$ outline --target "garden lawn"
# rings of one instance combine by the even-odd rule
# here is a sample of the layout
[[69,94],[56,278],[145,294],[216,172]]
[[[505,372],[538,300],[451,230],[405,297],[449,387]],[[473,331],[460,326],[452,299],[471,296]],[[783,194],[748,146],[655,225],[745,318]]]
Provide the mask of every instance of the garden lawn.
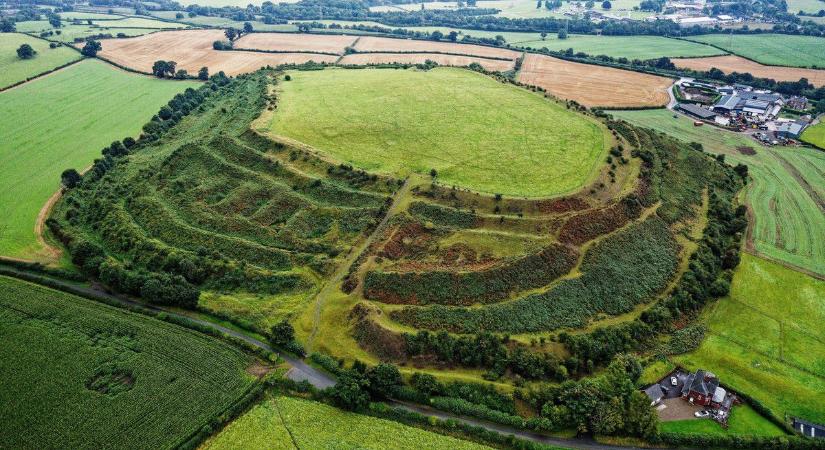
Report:
[[[614,117],[624,119],[635,125],[654,129],[671,135],[687,142],[700,142],[708,152],[724,154],[728,163],[735,164],[740,163],[748,165],[751,181],[746,187],[743,198],[753,211],[754,219],[751,223],[750,237],[754,251],[769,257],[820,274],[825,274],[825,240],[821,239],[821,230],[825,229],[825,214],[821,208],[825,197],[825,153],[808,148],[796,147],[764,147],[754,140],[744,135],[726,131],[711,126],[695,127],[692,120],[682,115],[673,118],[674,112],[662,109],[642,111],[611,111]],[[745,155],[736,149],[742,147],[750,147],[756,150],[756,155]]]
[[825,69],[825,38],[796,35],[774,34],[710,34],[689,37],[690,40],[713,45],[735,54],[758,62],[763,64],[796,67],[810,67],[817,66]]
[[269,127],[274,133],[308,144],[338,159],[364,169],[402,176],[415,172],[426,174],[435,168],[439,182],[485,192],[516,196],[544,197],[575,191],[591,179],[603,158],[607,137],[601,125],[537,94],[464,69],[438,68],[428,71],[374,69],[356,70],[329,70],[291,73],[292,81],[281,81],[279,108]]
[[544,40],[540,39],[517,42],[515,46],[525,48],[541,49],[545,47],[550,50],[561,51],[571,48],[576,52],[582,52],[592,55],[606,55],[618,58],[621,57],[644,60],[662,57],[693,57],[712,56],[725,54],[725,52],[716,48],[702,44],[656,36],[607,36],[585,35],[570,35],[565,39],[558,39],[557,34],[551,33]]
[[728,429],[724,429],[719,423],[709,419],[685,420],[663,422],[659,424],[659,431],[664,432],[710,435],[742,435],[765,436],[779,436],[787,434],[781,428],[760,415],[748,405],[742,405],[733,407],[728,422]]
[[723,382],[734,390],[748,394],[766,406],[779,418],[788,415],[822,423],[825,419],[825,329],[821,325],[825,319],[825,309],[821,300],[825,297],[825,282],[797,272],[772,262],[744,253],[734,276],[730,296],[719,301],[702,314],[708,328],[707,337],[700,347],[693,352],[675,357],[675,362],[692,370],[700,368],[710,370],[717,374]]
[[142,127],[173,95],[197,84],[189,81],[168,81],[127,73],[102,62],[91,60],[81,62],[51,75],[0,94],[0,116],[7,119],[0,122],[0,201],[4,211],[0,219],[0,255],[30,259],[44,259],[34,229],[38,213],[49,198],[60,186],[60,175],[65,169],[74,168],[80,171],[89,166],[100,154],[101,149],[115,140],[138,135]]
[[[12,33],[6,33],[0,41],[0,88],[6,87],[16,83],[38,75],[81,58],[79,52],[64,46],[53,49],[49,49],[49,42],[22,34]],[[29,44],[37,53],[33,58],[24,60],[18,57],[16,51],[22,44]]]
[[801,137],[801,140],[816,146],[822,149],[825,149],[825,122],[821,122],[813,126],[807,128],[803,133]]
[[192,435],[220,415],[252,387],[253,378],[245,372],[251,360],[236,349],[220,341],[182,327],[26,282],[0,276],[0,363],[0,422],[0,448],[61,448],[84,449],[117,448],[129,449],[178,447]]
[[340,410],[322,403],[291,397],[278,396],[264,401],[229,425],[216,436],[205,443],[203,450],[258,449],[295,449],[299,448],[316,449],[329,448],[342,449],[407,449],[416,448],[461,450],[466,449],[485,449],[489,447],[430,432],[391,421]]

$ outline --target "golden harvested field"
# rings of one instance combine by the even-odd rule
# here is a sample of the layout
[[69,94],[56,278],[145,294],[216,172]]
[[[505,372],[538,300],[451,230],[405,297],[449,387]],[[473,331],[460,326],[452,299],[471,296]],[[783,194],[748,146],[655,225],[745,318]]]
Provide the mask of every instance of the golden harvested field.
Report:
[[358,36],[324,35],[280,33],[254,33],[246,35],[235,41],[234,48],[255,49],[277,51],[299,52],[303,51],[320,52],[343,54],[346,47],[352,45]]
[[405,63],[414,64],[423,63],[428,59],[436,62],[440,65],[453,66],[467,66],[472,63],[478,63],[487,70],[492,71],[507,71],[513,68],[514,62],[456,55],[452,55],[425,53],[421,54],[395,53],[364,53],[360,54],[351,54],[344,57],[338,64],[366,65],[370,64],[393,63]]
[[101,41],[102,49],[99,55],[118,64],[150,73],[152,66],[156,60],[171,60],[177,62],[177,67],[195,73],[202,67],[206,66],[212,74],[222,71],[231,76],[252,71],[267,65],[274,66],[287,63],[303,63],[311,60],[318,62],[333,62],[338,58],[333,55],[324,55],[305,53],[271,54],[256,52],[226,51],[216,51],[211,47],[214,40],[225,39],[222,30],[193,30],[189,31],[178,31],[160,32],[133,38],[121,39],[109,39]]
[[741,57],[732,55],[714,57],[671,59],[679,67],[703,71],[707,71],[714,67],[727,74],[735,71],[741,73],[750,73],[756,77],[769,78],[779,81],[797,81],[801,78],[807,78],[812,85],[819,86],[825,86],[825,70],[806,69],[763,65]]
[[592,107],[596,106],[618,108],[648,106],[665,106],[669,100],[668,90],[672,84],[672,80],[668,78],[605,67],[571,62],[543,55],[527,54],[518,76],[520,82],[541,87],[557,97],[574,100],[585,106]]
[[362,37],[356,44],[355,49],[364,52],[437,52],[501,58],[516,59],[521,53],[505,49],[489,47],[477,45],[403,39],[376,37]]

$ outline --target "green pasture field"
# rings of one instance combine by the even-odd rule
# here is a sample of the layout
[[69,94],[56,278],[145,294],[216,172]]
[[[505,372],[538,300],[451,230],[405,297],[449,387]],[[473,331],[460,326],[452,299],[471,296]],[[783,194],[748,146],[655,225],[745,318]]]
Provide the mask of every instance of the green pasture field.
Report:
[[0,411],[0,448],[176,448],[234,403],[252,386],[253,378],[244,371],[251,362],[249,358],[229,345],[182,327],[12,278],[0,277],[0,334],[3,344],[0,348],[0,401],[4,406]]
[[822,149],[825,149],[825,122],[821,122],[813,126],[808,127],[803,133],[801,137],[801,140],[816,146]]
[[160,29],[156,28],[118,28],[113,25],[109,26],[120,21],[99,21],[100,26],[95,25],[81,24],[76,25],[71,23],[64,24],[60,29],[51,28],[48,23],[43,27],[31,26],[33,27],[27,27],[28,31],[38,34],[42,32],[52,31],[54,34],[45,37],[45,39],[67,43],[73,43],[78,39],[82,40],[88,37],[107,33],[113,36],[122,33],[129,37],[147,34]]
[[124,72],[99,61],[84,61],[45,77],[0,94],[0,116],[16,119],[0,121],[0,162],[0,204],[4,206],[0,221],[0,255],[31,259],[44,259],[34,229],[38,213],[49,198],[60,187],[60,175],[66,168],[85,169],[100,153],[101,149],[115,140],[138,135],[142,126],[173,95],[197,84],[189,81],[168,81]]
[[[53,49],[49,49],[49,42],[22,34],[14,33],[6,33],[0,41],[0,88],[25,80],[81,58],[80,53],[72,49],[63,46]],[[29,44],[37,53],[34,58],[25,60],[18,58],[16,51],[23,44]]]
[[582,52],[592,55],[604,55],[644,60],[662,57],[696,57],[722,55],[726,52],[707,45],[656,36],[606,36],[584,35],[568,35],[568,39],[558,40],[556,32],[547,36],[545,40],[540,39],[516,43],[516,47],[540,49],[545,47],[551,50],[562,51],[572,47],[575,52]]
[[[201,26],[224,27],[222,28],[234,27],[240,29],[244,27],[244,21],[235,21],[231,19],[222,17],[202,16],[198,16],[191,18],[187,16],[183,19],[176,19],[188,24],[192,24]],[[263,31],[297,31],[297,26],[292,24],[265,24],[259,21],[251,21],[254,30]],[[158,17],[163,17],[160,12],[157,13]],[[172,13],[170,18],[174,18],[174,13]]]
[[523,89],[500,83],[483,75],[457,68],[437,68],[431,71],[401,70],[331,70],[291,73],[292,80],[280,83],[281,96],[279,108],[270,125],[273,132],[318,148],[336,158],[367,170],[403,176],[412,172],[425,174],[436,168],[440,183],[486,192],[517,196],[545,197],[574,191],[590,180],[601,161],[607,144],[603,128],[595,122],[567,110],[559,104]]
[[181,23],[175,23],[140,17],[129,17],[118,20],[106,20],[92,21],[93,24],[103,27],[118,28],[142,28],[165,29],[186,28],[187,26]]
[[[744,135],[725,131],[711,126],[694,127],[692,120],[681,115],[673,119],[674,112],[662,109],[641,111],[611,111],[614,117],[623,119],[635,125],[654,129],[671,135],[687,142],[699,142],[710,152],[725,155],[726,161],[732,164],[742,163],[748,165],[751,181],[745,189],[744,200],[752,209],[754,216],[750,232],[755,250],[768,257],[820,274],[825,274],[825,240],[821,239],[821,230],[825,229],[825,215],[817,205],[817,199],[825,198],[825,155],[820,151],[802,147],[763,147],[756,141]],[[756,155],[744,155],[736,149],[742,147],[750,147],[756,149]]]
[[713,45],[740,56],[751,59],[763,64],[796,67],[825,67],[825,38],[805,36],[778,34],[709,34],[689,37],[691,41],[700,42]]
[[292,397],[278,396],[264,401],[233,422],[204,444],[203,450],[234,450],[264,448],[281,450],[302,448],[313,449],[331,448],[340,449],[403,449],[416,448],[439,449],[486,449],[490,447],[412,427],[388,420],[343,411],[319,402]]
[[732,408],[728,423],[728,429],[723,428],[719,423],[709,419],[684,420],[663,422],[659,423],[659,431],[664,432],[709,435],[737,435],[742,436],[746,435],[759,436],[781,436],[786,434],[782,429],[759,414],[749,406],[745,404]]
[[825,318],[822,300],[825,296],[825,282],[743,252],[741,263],[734,276],[730,296],[720,300],[704,312],[702,317],[708,327],[707,338],[697,350],[674,358],[677,363],[692,369],[703,368],[717,373],[723,383],[740,392],[745,392],[769,408],[777,417],[794,416],[817,422],[825,422],[825,329],[821,326]]
[[24,21],[15,23],[16,30],[21,33],[32,32],[36,32],[48,30],[52,28],[50,24],[47,20],[39,20],[37,21]]
[[58,14],[61,19],[65,21],[69,21],[77,19],[82,20],[89,20],[87,19],[96,20],[117,20],[125,18],[121,15],[117,15],[102,13],[74,11],[71,12],[62,12]]
[[[825,9],[825,2],[818,0],[787,0],[787,10],[789,13],[796,14],[800,11],[803,11],[807,13],[816,13],[821,10]],[[806,20],[810,19],[807,17],[800,17],[801,20]]]

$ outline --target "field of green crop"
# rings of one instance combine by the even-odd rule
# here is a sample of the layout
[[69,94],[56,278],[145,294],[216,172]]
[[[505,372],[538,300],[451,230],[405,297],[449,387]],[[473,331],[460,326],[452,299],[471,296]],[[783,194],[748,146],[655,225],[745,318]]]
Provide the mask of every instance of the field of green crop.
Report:
[[727,51],[756,61],[762,64],[797,67],[825,67],[825,38],[805,36],[778,34],[711,34],[707,35],[691,36],[690,40],[714,45]]
[[539,49],[546,47],[551,50],[559,51],[571,48],[576,52],[582,52],[592,55],[604,55],[644,60],[662,57],[694,57],[709,56],[725,54],[725,52],[716,48],[702,44],[656,36],[620,36],[568,35],[567,39],[560,40],[555,33],[549,35],[543,40],[539,39],[517,42],[516,47]]
[[676,362],[692,369],[702,368],[711,370],[718,375],[725,384],[736,390],[747,393],[768,407],[780,418],[788,414],[817,422],[825,421],[825,411],[822,407],[825,402],[825,329],[821,326],[825,317],[822,301],[825,296],[825,282],[797,272],[772,262],[747,254],[742,254],[742,261],[734,277],[730,296],[718,302],[702,315],[708,326],[707,338],[698,349],[690,353],[676,357]]
[[787,434],[781,428],[760,415],[748,405],[744,404],[732,409],[728,422],[728,428],[726,429],[716,422],[709,419],[686,420],[663,422],[659,423],[659,431],[666,432],[709,435],[730,435],[779,436]]
[[825,122],[820,122],[819,124],[809,127],[804,131],[801,137],[802,140],[818,147],[825,150]]
[[3,213],[0,219],[0,255],[39,259],[41,249],[34,232],[35,221],[42,206],[59,187],[61,172],[68,168],[84,169],[99,155],[101,149],[115,140],[138,135],[142,125],[173,95],[197,84],[193,82],[168,81],[126,73],[101,62],[89,60],[76,64],[54,74],[0,94],[0,116],[16,119],[0,121],[0,135],[4,136],[0,148],[0,202],[3,206]]
[[440,182],[486,192],[517,196],[550,196],[575,190],[591,179],[604,151],[605,137],[601,126],[533,93],[463,69],[438,68],[430,71],[400,70],[332,70],[292,73],[292,81],[282,81],[279,108],[271,124],[272,132],[310,145],[339,159],[364,169],[403,176],[411,172],[426,174],[435,168]]
[[[76,51],[64,46],[53,49],[49,49],[49,42],[22,34],[11,33],[4,34],[0,44],[0,88],[11,85],[81,58],[80,54]],[[37,53],[34,58],[25,60],[18,58],[16,51],[23,44],[29,44]]]
[[333,448],[338,449],[401,449],[416,448],[439,449],[484,449],[488,447],[451,437],[445,436],[386,420],[344,411],[313,401],[290,397],[277,396],[255,406],[243,416],[237,419],[217,435],[205,443],[202,450],[236,450],[258,448],[276,449],[280,450],[304,448],[311,449]]
[[[747,164],[753,181],[746,187],[745,200],[753,210],[754,216],[751,234],[755,250],[767,256],[819,274],[825,274],[825,240],[820,238],[821,230],[825,229],[825,215],[822,210],[822,203],[825,198],[825,154],[819,151],[800,147],[763,147],[756,141],[745,136],[709,126],[695,127],[691,119],[680,115],[675,119],[672,112],[665,110],[648,110],[644,111],[614,111],[613,115],[639,126],[655,129],[688,142],[698,142],[704,145],[705,150],[726,156],[727,162]],[[736,149],[750,147],[756,150],[756,155],[745,155]]]
[[0,448],[173,448],[209,423],[243,395],[252,386],[252,377],[244,373],[250,359],[230,346],[194,331],[36,285],[0,276],[0,334],[3,344],[0,348],[0,401],[4,406],[0,411]]

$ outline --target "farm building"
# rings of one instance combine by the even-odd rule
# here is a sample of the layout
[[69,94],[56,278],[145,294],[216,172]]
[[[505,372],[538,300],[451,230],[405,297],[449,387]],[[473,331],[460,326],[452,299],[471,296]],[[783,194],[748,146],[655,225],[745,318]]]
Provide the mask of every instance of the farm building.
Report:
[[700,369],[696,373],[688,375],[682,389],[682,398],[692,403],[707,406],[717,407],[721,406],[725,399],[727,394],[725,390],[719,386],[719,380],[714,374]]
[[805,123],[793,122],[784,122],[778,124],[775,131],[776,138],[794,139],[798,139],[805,127]]
[[729,113],[735,110],[739,104],[742,99],[737,95],[731,94],[733,95],[725,95],[721,97],[713,107],[714,111],[724,113]]
[[714,120],[716,116],[716,113],[700,106],[691,104],[678,104],[677,107],[681,110],[690,115],[705,120]]
[[825,439],[825,425],[816,424],[797,418],[793,418],[793,428],[797,431],[804,436],[814,438]]
[[656,383],[645,389],[645,393],[651,401],[651,407],[661,402],[664,396],[664,390],[660,384]]

